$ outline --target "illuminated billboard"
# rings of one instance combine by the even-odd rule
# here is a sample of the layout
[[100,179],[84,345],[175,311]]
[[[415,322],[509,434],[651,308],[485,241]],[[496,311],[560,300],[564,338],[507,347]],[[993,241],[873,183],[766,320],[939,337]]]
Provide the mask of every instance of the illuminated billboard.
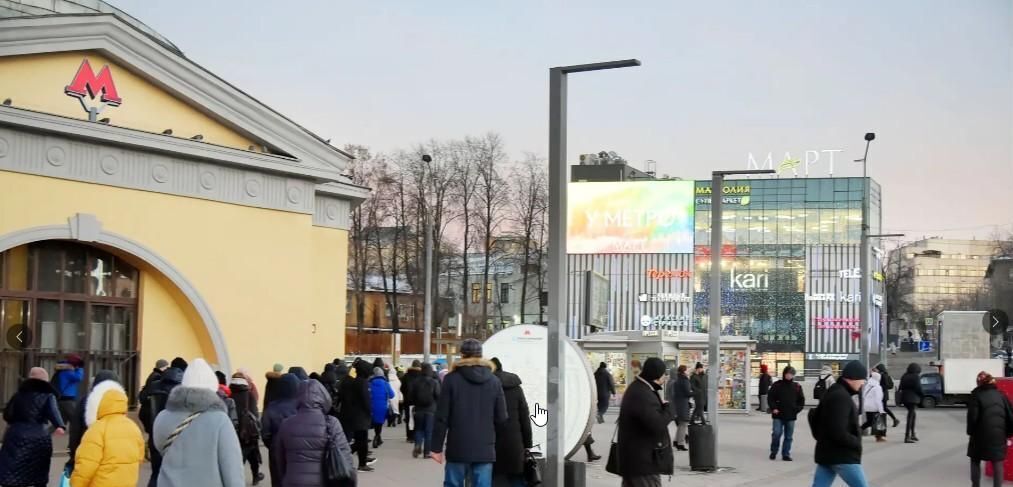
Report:
[[693,253],[694,229],[694,181],[642,181],[638,182],[588,182],[570,183],[568,190],[568,207],[567,252],[573,254],[622,253]]

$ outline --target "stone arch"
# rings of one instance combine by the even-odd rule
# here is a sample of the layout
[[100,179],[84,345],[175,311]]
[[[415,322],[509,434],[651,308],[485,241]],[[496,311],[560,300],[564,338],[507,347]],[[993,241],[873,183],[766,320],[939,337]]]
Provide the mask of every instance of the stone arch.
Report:
[[22,245],[45,240],[67,240],[104,245],[124,252],[143,261],[166,277],[186,298],[194,307],[204,326],[214,349],[219,367],[223,370],[232,370],[226,345],[220,328],[208,304],[192,284],[172,264],[149,248],[126,237],[104,230],[95,215],[79,213],[69,218],[67,225],[57,225],[39,226],[0,235],[0,252]]

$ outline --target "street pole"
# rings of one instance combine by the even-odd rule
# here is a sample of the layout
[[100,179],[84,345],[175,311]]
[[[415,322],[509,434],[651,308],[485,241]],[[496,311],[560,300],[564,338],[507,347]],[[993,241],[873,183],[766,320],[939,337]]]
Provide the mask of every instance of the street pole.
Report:
[[545,487],[562,487],[564,483],[564,460],[562,423],[565,397],[562,393],[562,362],[564,341],[560,337],[567,319],[565,302],[567,293],[566,230],[567,175],[566,152],[567,78],[569,73],[638,66],[641,61],[629,60],[550,68],[549,109],[549,264],[547,291],[549,295],[548,309],[547,372],[547,399],[546,460],[543,478]]
[[425,220],[425,262],[426,268],[425,299],[424,310],[425,308],[424,325],[423,350],[423,363],[430,363],[431,338],[433,313],[433,229],[431,223],[431,216],[427,213]]
[[[433,310],[433,234],[431,208],[428,194],[423,190],[423,203],[425,212],[424,219],[425,243],[425,277],[426,281],[424,286],[425,292],[424,313],[423,362],[430,363]],[[430,165],[433,157],[425,153],[421,158],[424,165],[423,179],[422,183],[431,188],[432,184],[426,184],[426,177],[432,179],[432,171]],[[458,327],[462,326],[459,322]]]
[[724,179],[727,175],[773,174],[777,171],[770,170],[712,171],[711,202],[711,257],[709,299],[709,341],[707,365],[708,396],[707,401],[707,420],[712,425],[713,443],[712,457],[715,465],[718,465],[718,383],[720,368],[721,303],[721,268],[723,235],[722,222],[722,203]]
[[867,173],[867,158],[870,144],[875,138],[875,133],[866,133],[865,138],[867,143],[862,161],[863,167],[863,198],[860,249],[860,294],[861,298],[859,303],[860,315],[860,362],[868,368],[869,364],[870,303],[872,302],[872,280],[869,254],[870,202],[871,198],[870,193],[871,187]]

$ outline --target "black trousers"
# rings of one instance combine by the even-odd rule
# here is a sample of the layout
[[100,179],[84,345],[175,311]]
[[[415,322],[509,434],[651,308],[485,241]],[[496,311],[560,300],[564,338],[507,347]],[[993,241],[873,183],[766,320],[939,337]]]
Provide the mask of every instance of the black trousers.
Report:
[[905,403],[905,407],[907,411],[906,425],[905,436],[906,439],[917,435],[915,433],[916,421],[916,414],[917,406],[914,404]]
[[693,411],[691,415],[690,422],[694,422],[695,420],[699,419],[700,422],[705,422],[705,413],[707,406],[707,399],[705,395],[704,397],[700,398],[695,398],[695,406]]
[[155,446],[153,441],[153,437],[149,435],[148,441],[151,470],[151,477],[149,478],[148,487],[157,487],[157,481],[160,471],[160,467],[162,463],[162,456]]
[[890,409],[888,403],[888,398],[886,394],[884,394],[883,403],[884,410],[887,415],[895,421],[897,420],[896,416],[894,414]]
[[368,435],[369,430],[360,430],[353,433],[353,439],[354,443],[353,448],[353,452],[357,453],[360,467],[365,466],[369,452]]
[[[1002,487],[1004,476],[1004,463],[1001,459],[1000,461],[992,461],[993,473],[993,478],[992,483],[994,487]],[[974,459],[970,459],[971,467],[970,471],[972,487],[980,487],[980,483],[982,474],[981,461]]]

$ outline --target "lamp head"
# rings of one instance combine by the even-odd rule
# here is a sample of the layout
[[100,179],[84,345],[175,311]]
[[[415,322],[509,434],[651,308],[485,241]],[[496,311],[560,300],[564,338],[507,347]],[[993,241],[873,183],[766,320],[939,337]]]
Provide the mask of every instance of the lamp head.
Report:
[[430,163],[432,160],[431,156],[427,154],[423,154],[425,155],[422,155],[422,161],[426,163]]
[[864,139],[867,141],[874,141],[876,136],[875,133],[866,133]]

